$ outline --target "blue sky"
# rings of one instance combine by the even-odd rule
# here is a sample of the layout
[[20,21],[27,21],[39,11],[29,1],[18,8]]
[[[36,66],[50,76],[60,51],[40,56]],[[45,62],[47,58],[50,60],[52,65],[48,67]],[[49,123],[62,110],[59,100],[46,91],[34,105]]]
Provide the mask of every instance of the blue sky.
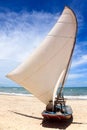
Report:
[[66,81],[66,86],[79,87],[87,86],[87,35],[87,5],[87,0],[81,1],[83,0],[14,0],[0,0],[0,86],[18,86],[18,85],[6,78],[5,75],[12,70],[21,63],[22,63],[24,59],[30,55],[40,44],[41,42],[56,22],[62,12],[62,11],[66,5],[73,9],[76,14],[78,22],[78,30],[75,48],[71,67],[67,82]]

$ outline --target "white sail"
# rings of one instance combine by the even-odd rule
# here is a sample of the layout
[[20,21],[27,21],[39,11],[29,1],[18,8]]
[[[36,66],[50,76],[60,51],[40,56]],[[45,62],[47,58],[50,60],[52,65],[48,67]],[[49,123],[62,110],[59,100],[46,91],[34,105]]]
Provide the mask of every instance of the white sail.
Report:
[[54,88],[63,70],[66,70],[69,62],[74,45],[76,34],[77,23],[76,22],[76,18],[72,10],[67,7],[66,6],[61,16],[53,28],[49,33],[45,39],[41,44],[39,48],[29,57],[26,61],[13,71],[6,76],[8,77],[28,90],[35,96],[44,103],[47,104],[48,104],[49,101],[53,99],[53,94]]

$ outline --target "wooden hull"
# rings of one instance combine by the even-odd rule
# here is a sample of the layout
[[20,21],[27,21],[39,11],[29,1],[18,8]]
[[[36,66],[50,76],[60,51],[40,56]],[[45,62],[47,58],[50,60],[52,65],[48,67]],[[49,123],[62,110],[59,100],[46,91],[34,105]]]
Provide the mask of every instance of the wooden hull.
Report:
[[68,115],[60,114],[62,115],[58,114],[50,113],[49,114],[45,112],[42,112],[42,116],[45,118],[50,119],[67,119],[71,118],[72,114],[66,114]]
[[50,112],[45,110],[42,112],[42,116],[47,119],[61,119],[59,120],[66,119],[70,119],[72,116],[72,110],[70,106],[66,106],[66,111],[62,113],[63,112]]

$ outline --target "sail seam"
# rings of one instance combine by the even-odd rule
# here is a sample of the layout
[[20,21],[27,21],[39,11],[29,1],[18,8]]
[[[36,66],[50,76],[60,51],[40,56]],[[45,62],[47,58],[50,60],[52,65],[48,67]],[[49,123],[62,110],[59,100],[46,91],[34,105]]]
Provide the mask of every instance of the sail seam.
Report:
[[63,12],[61,16],[63,15],[67,15],[67,14],[71,16],[70,13],[65,13]]
[[73,39],[76,37],[72,37],[64,36],[52,35],[48,35],[48,36],[52,37],[50,36],[56,37],[60,37]]
[[71,24],[76,24],[73,22],[65,22],[59,21],[61,22],[57,22],[57,24],[60,23]]

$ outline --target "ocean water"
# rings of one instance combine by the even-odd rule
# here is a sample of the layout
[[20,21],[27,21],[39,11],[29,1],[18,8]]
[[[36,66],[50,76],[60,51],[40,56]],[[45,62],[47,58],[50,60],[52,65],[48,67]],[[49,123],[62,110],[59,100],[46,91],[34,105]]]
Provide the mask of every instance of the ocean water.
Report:
[[[87,99],[87,87],[65,87],[63,93],[65,98],[74,99],[83,99],[83,100]],[[21,95],[26,96],[24,95],[29,96],[33,96],[33,95],[22,87],[0,87],[0,94],[4,94],[15,95]]]

